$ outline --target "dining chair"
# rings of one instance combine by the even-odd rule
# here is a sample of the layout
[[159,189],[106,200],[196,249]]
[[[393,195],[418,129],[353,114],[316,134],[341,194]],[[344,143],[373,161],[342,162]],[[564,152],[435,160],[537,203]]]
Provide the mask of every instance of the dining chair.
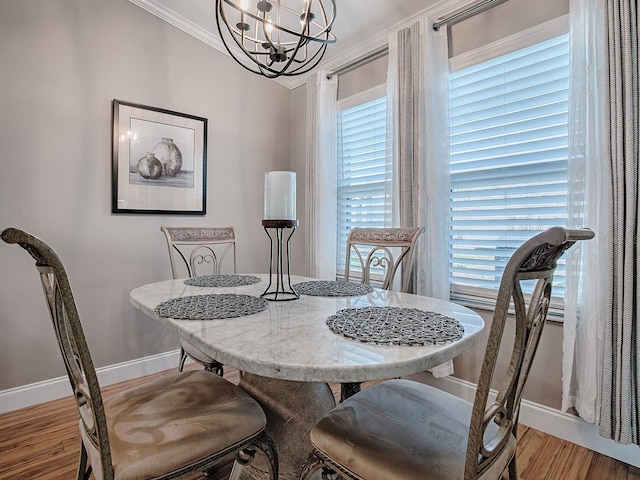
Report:
[[77,480],[87,480],[92,472],[97,480],[178,479],[192,477],[199,472],[209,472],[236,459],[231,472],[234,479],[242,475],[243,466],[252,460],[258,448],[268,458],[269,478],[278,479],[278,459],[274,444],[265,432],[266,416],[257,402],[242,389],[213,373],[201,370],[173,374],[129,388],[113,396],[103,399],[65,268],[56,253],[41,240],[21,230],[8,227],[1,235],[4,242],[21,245],[35,260],[49,312],[71,385],[80,419],[81,450],[77,474]]
[[[516,250],[507,263],[502,276],[484,358],[473,404],[425,384],[404,379],[384,381],[358,393],[337,406],[317,423],[310,435],[314,450],[303,467],[301,478],[306,479],[321,468],[325,477],[337,473],[345,478],[365,480],[453,480],[493,480],[505,477],[516,480],[516,433],[523,390],[545,322],[551,296],[552,280],[558,258],[577,241],[593,238],[592,230],[569,230],[555,226],[529,239]],[[515,336],[504,345],[511,349],[509,366],[495,400],[489,400],[490,390],[506,320],[512,309],[515,316]],[[524,295],[522,285],[526,281],[533,281],[533,293]]]
[[361,283],[371,284],[372,279],[378,280],[382,289],[391,289],[396,275],[402,264],[401,292],[407,292],[410,284],[410,279],[415,251],[415,246],[419,236],[425,231],[423,227],[373,228],[353,227],[350,231],[347,241],[344,280],[349,281],[355,272],[351,263],[352,252],[356,256],[359,266]]
[[[416,242],[425,229],[421,227],[373,228],[353,227],[350,231],[347,241],[344,280],[349,281],[355,274],[351,260],[352,252],[356,256],[359,267],[361,283],[371,284],[372,279],[376,280],[382,289],[389,290],[393,288],[394,280],[398,271],[403,271],[400,286],[401,292],[408,292],[411,285],[410,281],[414,260]],[[362,383],[356,382],[341,383],[341,402],[360,391]]]
[[[230,261],[224,262],[230,252],[232,256],[232,268],[227,269],[235,274],[237,270],[236,245],[235,231],[233,227],[170,227],[162,226],[160,230],[164,233],[167,243],[172,274],[174,279],[181,278],[185,276],[194,277],[206,273],[216,275],[221,274],[223,269]],[[183,371],[185,362],[188,357],[202,365],[208,370],[222,376],[224,372],[223,365],[185,340],[180,338],[180,357],[178,370]]]

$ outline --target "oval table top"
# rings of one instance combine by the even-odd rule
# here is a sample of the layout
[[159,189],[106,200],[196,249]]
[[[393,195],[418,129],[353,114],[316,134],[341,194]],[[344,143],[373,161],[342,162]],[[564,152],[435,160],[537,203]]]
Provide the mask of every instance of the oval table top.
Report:
[[[350,297],[327,297],[300,295],[300,299],[289,301],[269,301],[265,311],[236,318],[204,320],[177,320],[158,316],[154,311],[157,305],[170,299],[184,296],[229,293],[261,296],[268,284],[268,275],[259,275],[260,282],[252,285],[233,287],[201,287],[185,285],[184,279],[162,281],[138,287],[129,293],[131,304],[216,360],[237,369],[265,377],[304,382],[360,382],[399,377],[431,368],[453,358],[477,343],[484,325],[482,318],[472,310],[454,303],[423,296],[376,289],[366,295]],[[327,318],[343,308],[386,306],[412,308],[439,313],[457,319],[465,329],[461,339],[442,345],[416,346],[385,346],[351,340],[330,330],[326,323]],[[291,275],[292,285],[314,279]]]

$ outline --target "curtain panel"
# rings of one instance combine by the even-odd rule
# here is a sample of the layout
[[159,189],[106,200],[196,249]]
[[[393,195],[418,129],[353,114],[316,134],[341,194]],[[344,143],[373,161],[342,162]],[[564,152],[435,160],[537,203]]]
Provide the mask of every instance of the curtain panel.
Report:
[[305,176],[307,201],[305,204],[307,240],[305,245],[306,273],[310,277],[328,280],[336,280],[337,192],[337,136],[336,118],[338,77],[334,76],[329,79],[326,71],[321,70],[307,81],[307,119],[306,172]]
[[604,320],[607,315],[606,302],[608,234],[608,196],[604,108],[604,9],[601,0],[570,0],[570,56],[569,134],[567,224],[573,228],[588,227],[595,231],[596,237],[588,242],[582,242],[567,252],[565,305],[563,329],[563,358],[562,379],[563,385],[562,412],[573,408],[585,421],[598,424],[600,408],[600,388],[604,339]]
[[[449,300],[449,126],[448,77],[449,73],[447,28],[434,32],[431,19],[423,19],[410,27],[402,29],[390,35],[387,86],[389,139],[391,145],[393,172],[392,176],[393,224],[405,227],[425,227],[425,233],[418,241],[415,256],[412,291],[419,294]],[[442,377],[453,373],[453,363],[450,361],[431,370],[434,376]]]
[[609,313],[606,319],[602,389],[602,404],[599,434],[623,444],[640,444],[640,372],[638,364],[640,359],[640,325],[638,321],[640,306],[638,236],[639,232],[638,175],[640,156],[640,67],[638,0],[607,0],[606,5],[606,41],[605,72],[607,113],[608,151],[610,187],[609,272],[608,305]]

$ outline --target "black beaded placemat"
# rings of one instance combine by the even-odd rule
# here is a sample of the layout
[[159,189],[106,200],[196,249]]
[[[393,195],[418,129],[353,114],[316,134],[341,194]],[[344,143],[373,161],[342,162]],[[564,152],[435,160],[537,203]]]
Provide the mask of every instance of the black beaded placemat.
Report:
[[352,282],[340,281],[330,281],[318,280],[304,282],[293,285],[293,287],[297,293],[312,296],[356,296],[365,295],[373,291],[371,285]]
[[383,345],[404,345],[408,346],[439,345],[459,340],[463,336],[464,328],[456,319],[435,312],[418,310],[413,308],[387,307],[365,307],[363,308],[350,308],[341,310],[327,319],[326,323],[333,332],[361,342]]
[[254,314],[267,309],[268,302],[262,298],[248,295],[232,294],[212,294],[181,297],[172,299],[159,304],[154,311],[159,317],[190,320],[207,320],[233,318]]
[[202,287],[229,287],[244,286],[258,283],[262,280],[259,277],[248,275],[220,274],[221,275],[207,275],[192,277],[185,280],[184,283],[187,285]]

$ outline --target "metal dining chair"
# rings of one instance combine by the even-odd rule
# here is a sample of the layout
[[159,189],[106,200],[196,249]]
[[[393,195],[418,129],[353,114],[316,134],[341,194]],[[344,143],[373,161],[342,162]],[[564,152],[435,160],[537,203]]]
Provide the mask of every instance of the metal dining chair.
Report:
[[[327,479],[336,472],[344,478],[364,480],[497,480],[506,475],[511,480],[516,480],[516,433],[522,393],[544,326],[551,296],[552,280],[558,258],[576,242],[593,238],[592,230],[570,230],[554,227],[535,236],[524,243],[511,256],[502,276],[485,354],[473,404],[437,389],[418,382],[401,379],[388,380],[364,390],[343,402],[321,419],[312,430],[310,436],[314,451],[305,464],[300,479],[307,479],[320,468]],[[511,348],[509,368],[494,401],[488,399],[507,317],[512,307],[515,317],[515,338],[504,346]],[[521,286],[522,281],[535,281],[532,295],[525,297]]]
[[[397,272],[402,271],[400,287],[401,292],[408,292],[411,285],[410,279],[414,261],[416,243],[420,235],[426,230],[422,227],[373,228],[353,227],[350,231],[347,241],[344,280],[349,282],[358,272],[361,283],[371,284],[372,280],[383,289],[391,291]],[[340,402],[360,391],[362,385],[358,382],[341,383],[341,395]],[[351,258],[353,253],[357,261],[358,268],[354,271]]]
[[360,279],[362,283],[370,284],[375,279],[381,287],[388,290],[392,288],[394,279],[398,271],[402,269],[401,292],[407,292],[409,287],[415,251],[415,246],[419,236],[425,231],[423,227],[371,228],[353,227],[350,231],[347,241],[344,280],[349,281],[354,275],[352,263],[352,254],[355,254],[360,273]]
[[35,259],[49,312],[71,385],[80,418],[81,451],[77,475],[77,480],[88,480],[92,472],[96,480],[130,480],[153,479],[162,480],[191,478],[199,472],[208,472],[236,458],[232,473],[233,478],[238,479],[245,464],[250,463],[259,448],[268,460],[269,478],[276,480],[278,476],[278,459],[274,444],[265,432],[266,416],[257,402],[242,389],[213,373],[200,370],[169,375],[127,389],[111,397],[103,399],[65,268],[56,253],[40,239],[18,229],[10,228],[2,231],[2,239],[7,243],[20,245]]
[[[223,267],[232,262],[231,272],[235,274],[237,270],[236,245],[235,231],[233,227],[170,227],[162,226],[161,230],[166,238],[173,279],[181,278],[185,276],[193,277],[207,273],[208,274],[218,275],[222,273]],[[208,370],[222,376],[224,372],[223,365],[185,340],[180,338],[180,357],[178,370],[183,371],[185,362],[188,357],[203,366]],[[225,261],[230,253],[232,258]]]

